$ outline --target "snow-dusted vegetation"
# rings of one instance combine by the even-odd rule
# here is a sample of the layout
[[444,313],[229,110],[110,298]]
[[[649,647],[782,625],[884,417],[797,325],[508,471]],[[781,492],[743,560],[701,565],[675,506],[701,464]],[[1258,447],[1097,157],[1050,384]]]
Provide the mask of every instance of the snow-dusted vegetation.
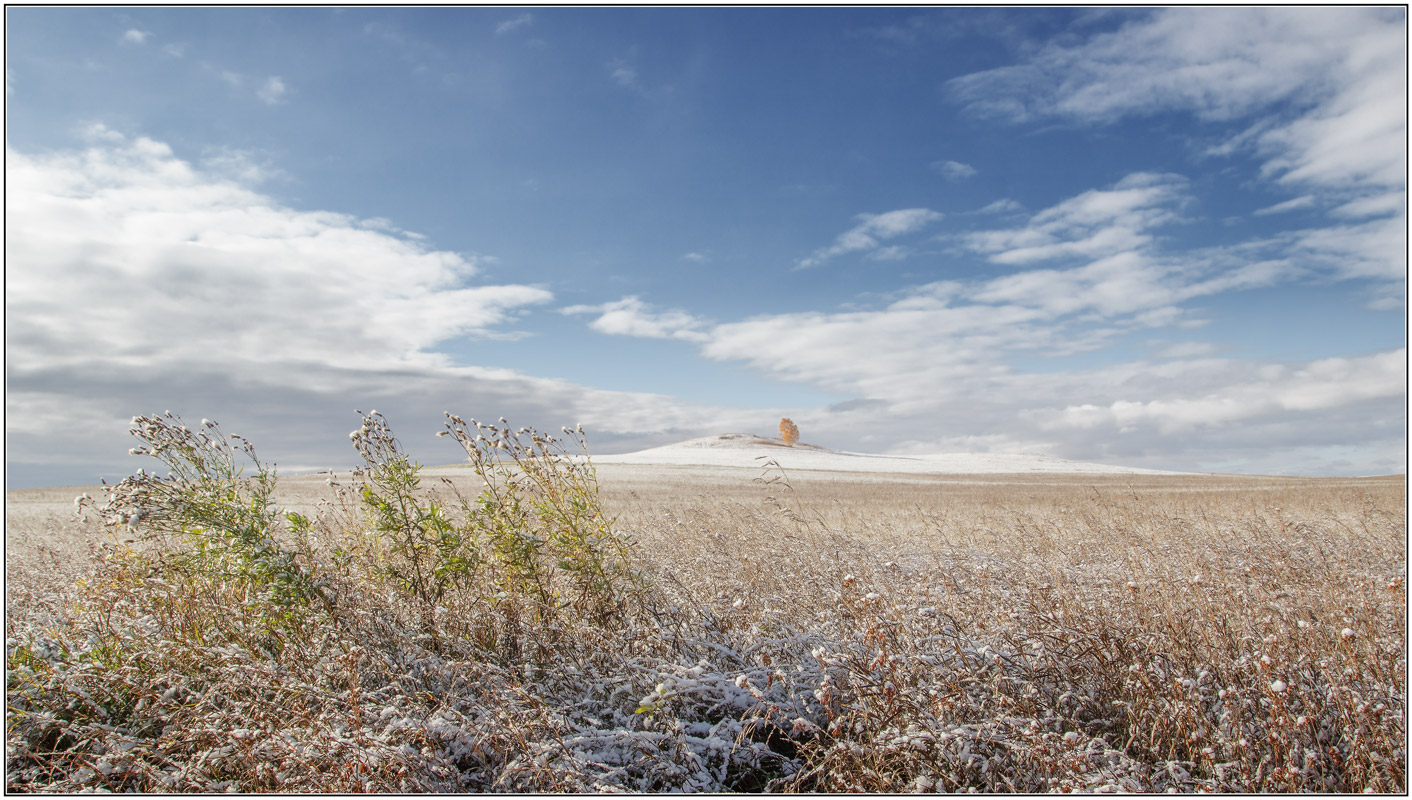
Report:
[[243,441],[162,415],[135,419],[141,452],[159,457],[178,479],[143,474],[78,503],[85,519],[42,513],[41,492],[12,493],[7,504],[7,790],[264,791],[1405,791],[1406,589],[1404,486],[1402,479],[1323,480],[1146,475],[913,477],[867,482],[760,467],[758,479],[619,467],[601,487],[591,465],[567,452],[583,440],[448,417],[445,431],[472,459],[463,476],[431,479],[408,462],[376,411],[351,436],[367,466],[356,475],[273,480]]

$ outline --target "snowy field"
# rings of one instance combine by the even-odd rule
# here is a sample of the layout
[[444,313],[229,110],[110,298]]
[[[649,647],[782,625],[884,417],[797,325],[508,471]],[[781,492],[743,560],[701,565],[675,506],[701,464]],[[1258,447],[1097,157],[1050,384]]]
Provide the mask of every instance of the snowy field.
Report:
[[904,474],[1181,474],[1145,469],[1073,461],[1037,454],[958,453],[899,456],[858,453],[801,444],[787,446],[778,440],[742,433],[729,433],[693,439],[679,443],[628,454],[593,457],[596,464],[621,464],[718,467],[759,469],[765,461],[772,459],[784,470],[799,470]]

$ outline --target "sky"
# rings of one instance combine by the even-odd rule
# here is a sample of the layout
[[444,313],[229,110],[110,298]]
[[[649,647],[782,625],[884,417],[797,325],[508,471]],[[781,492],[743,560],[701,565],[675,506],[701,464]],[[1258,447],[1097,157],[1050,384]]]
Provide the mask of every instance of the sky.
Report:
[[332,8],[7,7],[5,17],[5,486],[87,485],[156,464],[127,454],[132,416],[169,410],[189,421],[216,419],[284,473],[354,466],[355,409],[382,411],[412,457],[431,465],[464,458],[436,434],[446,412],[550,430],[582,423],[594,452],[611,455],[726,431],[773,435],[782,416],[793,418],[805,443],[870,453],[1024,452],[1127,466],[1188,471],[1339,476],[1406,472],[1407,36],[1405,8]]

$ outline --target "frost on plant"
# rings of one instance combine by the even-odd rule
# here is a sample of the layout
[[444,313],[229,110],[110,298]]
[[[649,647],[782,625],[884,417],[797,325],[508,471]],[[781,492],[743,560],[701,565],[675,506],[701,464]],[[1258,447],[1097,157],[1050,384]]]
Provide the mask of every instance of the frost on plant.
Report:
[[251,443],[239,435],[223,433],[218,424],[204,419],[195,430],[187,427],[178,416],[168,413],[134,417],[129,431],[141,444],[128,452],[155,458],[169,471],[165,477],[141,469],[108,490],[106,501],[98,508],[104,522],[161,546],[165,553],[161,566],[208,581],[232,581],[244,588],[246,596],[284,606],[305,604],[320,594],[311,573],[307,543],[309,520],[297,513],[276,511],[272,501],[276,480],[275,469],[260,462]]
[[630,540],[613,527],[614,521],[602,508],[596,477],[581,428],[563,433],[571,438],[578,453],[569,453],[565,440],[530,428],[511,429],[502,418],[500,426],[464,419],[448,412],[445,433],[455,438],[468,455],[473,470],[485,483],[469,521],[486,538],[500,570],[501,591],[528,597],[543,607],[568,607],[602,625],[619,619],[640,601],[646,586],[645,578],[632,566]]
[[406,456],[383,416],[375,410],[363,416],[361,427],[349,435],[366,466],[354,472],[361,502],[371,518],[371,532],[382,555],[376,567],[419,606],[424,627],[431,630],[436,607],[448,590],[473,577],[482,560],[475,528],[454,522],[445,505],[421,491],[420,466]]
[[[169,414],[134,419],[135,454],[156,458],[170,475],[141,472],[109,490],[106,505],[81,495],[79,509],[97,508],[118,538],[72,572],[44,546],[69,533],[88,546],[93,529],[55,527],[7,552],[7,790],[61,792],[939,792],[1406,792],[1406,489],[1385,480],[1239,488],[1223,477],[1172,478],[1173,485],[1015,483],[895,486],[828,480],[827,507],[810,507],[811,478],[792,486],[774,461],[744,496],[694,478],[648,500],[608,485],[606,499],[638,537],[630,541],[602,503],[580,429],[554,436],[448,415],[445,428],[471,459],[460,479],[427,480],[374,411],[349,436],[365,464],[308,518],[273,510],[273,476],[245,441],[204,420],[193,432]],[[760,492],[787,490],[791,508]]]

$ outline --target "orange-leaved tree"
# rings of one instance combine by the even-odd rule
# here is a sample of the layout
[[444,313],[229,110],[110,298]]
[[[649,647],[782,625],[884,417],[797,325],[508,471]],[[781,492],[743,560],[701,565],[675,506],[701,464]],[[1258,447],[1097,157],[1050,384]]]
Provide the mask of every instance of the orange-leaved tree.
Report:
[[796,425],[788,418],[782,418],[779,424],[780,437],[787,445],[792,446],[798,441],[799,435],[799,431]]

